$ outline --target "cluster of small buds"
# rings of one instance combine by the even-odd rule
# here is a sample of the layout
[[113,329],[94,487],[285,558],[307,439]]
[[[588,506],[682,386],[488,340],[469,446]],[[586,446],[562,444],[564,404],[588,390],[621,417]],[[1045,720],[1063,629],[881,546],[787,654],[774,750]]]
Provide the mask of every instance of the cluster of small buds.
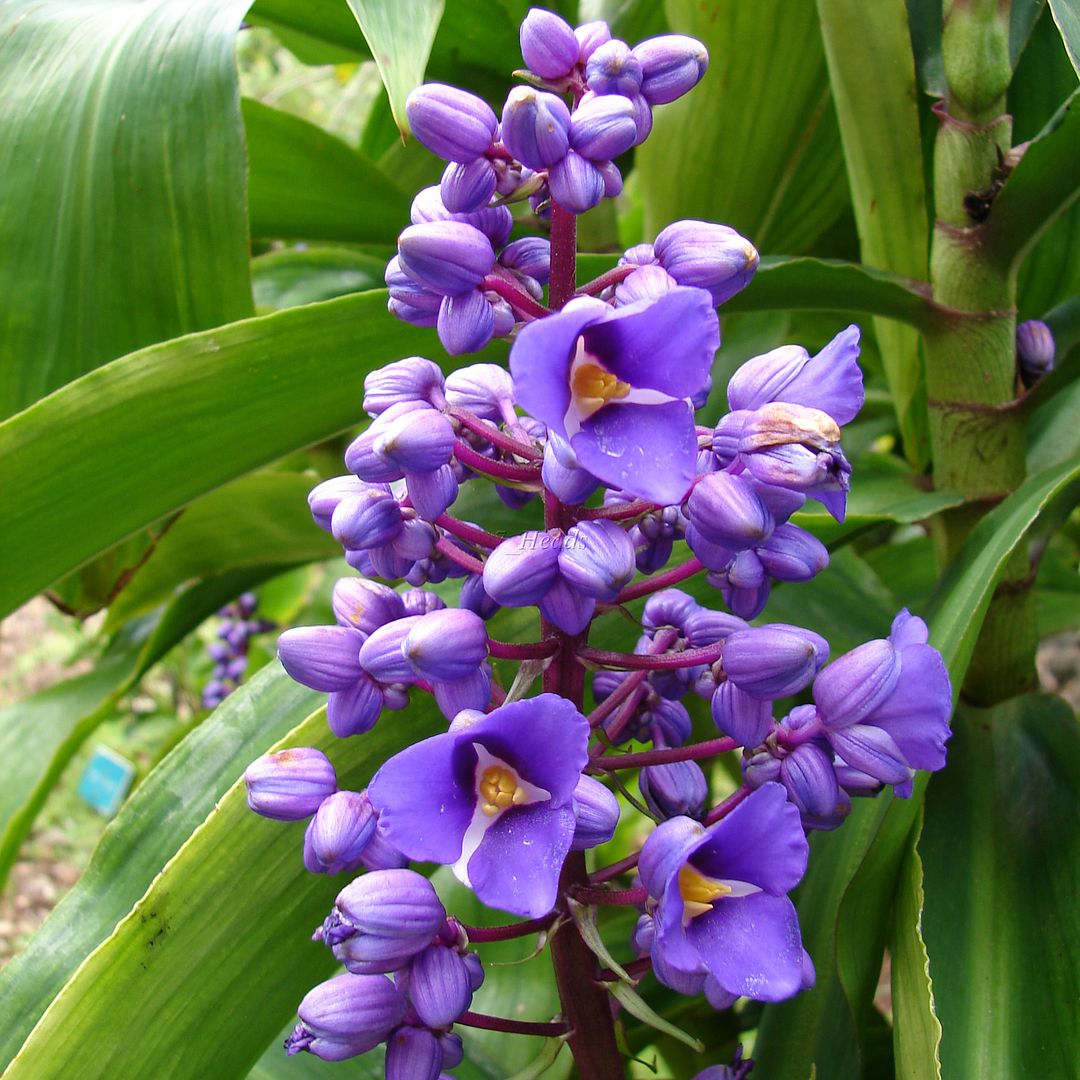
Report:
[[[678,221],[595,281],[542,302],[549,264],[566,256],[534,238],[508,243],[512,221],[498,196],[547,193],[556,224],[576,207],[559,195],[566,177],[592,175],[651,110],[693,86],[704,71],[704,51],[688,38],[658,38],[630,50],[598,23],[574,29],[550,12],[533,10],[521,30],[533,87],[513,92],[500,121],[480,100],[452,87],[423,87],[410,98],[410,120],[419,139],[450,162],[441,187],[420,194],[388,274],[392,311],[456,341],[489,339],[497,322],[513,337],[509,369],[478,363],[445,376],[432,361],[412,356],[367,375],[363,407],[373,420],[345,451],[346,474],[320,483],[308,498],[314,521],[334,536],[359,576],[333,587],[334,626],[293,628],[280,636],[279,659],[294,679],[328,694],[328,724],[337,737],[363,736],[386,709],[405,710],[411,695],[431,695],[449,726],[385,760],[364,792],[339,791],[332,766],[319,750],[288,750],[259,759],[246,773],[251,808],[272,819],[309,819],[302,861],[312,873],[365,873],[341,890],[334,911],[316,935],[348,969],[304,998],[288,1049],[342,1059],[387,1042],[387,1077],[436,1076],[462,1059],[453,1023],[579,1040],[593,1036],[573,1024],[575,994],[603,993],[600,981],[560,982],[564,1017],[546,1024],[469,1012],[483,970],[467,945],[543,932],[570,919],[571,903],[636,905],[636,972],[726,1009],[739,997],[778,1002],[814,984],[791,899],[808,861],[807,831],[840,825],[854,795],[911,791],[913,770],[941,768],[951,709],[950,680],[921,620],[901,611],[889,635],[836,659],[815,630],[784,624],[751,625],[766,606],[772,582],[805,582],[828,565],[825,546],[791,518],[811,499],[843,521],[851,473],[839,432],[864,403],[857,326],[843,330],[815,356],[792,344],[746,361],[726,385],[729,411],[716,425],[698,426],[720,337],[716,307],[752,280],[758,253],[729,227]],[[542,498],[544,526],[502,536],[452,514],[463,483],[489,480],[509,507]],[[409,862],[443,864],[486,905],[526,921],[484,930],[457,925]],[[583,853],[610,841],[628,804],[655,824],[638,853],[587,875]],[[632,653],[590,646],[591,627],[608,615],[640,622]],[[502,608],[537,608],[538,640],[505,641],[491,635]],[[743,784],[715,802],[705,761],[742,750]],[[717,731],[705,742],[693,742],[688,697],[707,699]],[[457,608],[421,586],[461,578]],[[752,1064],[739,1058],[700,1074],[744,1078]],[[512,685],[497,678],[491,660],[522,662]],[[563,925],[549,942],[556,954],[576,927]],[[617,777],[636,770],[641,803]],[[638,883],[611,888],[636,866]],[[776,721],[776,702],[797,701]]]
[[216,708],[243,680],[247,668],[249,644],[253,636],[275,630],[278,625],[270,620],[253,618],[259,602],[257,597],[251,592],[243,594],[234,602],[219,610],[217,614],[221,621],[217,631],[217,640],[208,646],[207,651],[214,664],[211,680],[202,690],[201,703],[206,710]]

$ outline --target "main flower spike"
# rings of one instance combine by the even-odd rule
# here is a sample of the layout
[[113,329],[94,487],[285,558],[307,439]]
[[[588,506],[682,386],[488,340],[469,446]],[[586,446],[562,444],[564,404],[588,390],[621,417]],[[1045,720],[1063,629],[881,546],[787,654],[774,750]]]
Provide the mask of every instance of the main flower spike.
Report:
[[[911,793],[915,770],[943,767],[952,697],[947,671],[921,619],[901,611],[888,634],[830,662],[829,643],[811,628],[755,620],[768,609],[773,582],[806,582],[828,567],[828,549],[792,517],[813,499],[842,521],[853,476],[841,436],[864,402],[858,326],[844,328],[816,354],[788,344],[746,361],[716,393],[711,382],[720,338],[717,307],[751,282],[759,261],[754,245],[725,224],[675,221],[578,289],[574,216],[622,189],[616,158],[650,134],[653,109],[689,91],[707,70],[701,43],[672,34],[629,46],[598,21],[574,28],[556,13],[533,8],[520,27],[525,81],[498,107],[443,83],[418,87],[406,106],[417,139],[447,162],[440,184],[418,192],[385,275],[393,314],[435,332],[452,355],[480,350],[495,336],[511,339],[509,367],[473,363],[444,376],[435,362],[413,355],[365,375],[362,407],[372,420],[345,450],[345,475],[323,479],[308,496],[312,516],[358,574],[332,586],[333,626],[295,627],[280,635],[278,657],[292,678],[328,695],[327,721],[334,736],[363,739],[387,709],[404,748],[379,765],[367,790],[347,790],[322,750],[295,748],[260,757],[245,773],[250,807],[271,820],[307,821],[299,867],[343,878],[334,908],[313,935],[347,970],[305,996],[287,1050],[341,1060],[385,1043],[388,1080],[437,1079],[463,1061],[462,1025],[567,1040],[584,1078],[620,1074],[609,992],[606,905],[636,909],[633,973],[726,1010],[740,997],[777,1002],[812,987],[815,973],[789,896],[808,866],[807,831],[840,828],[856,796]],[[551,953],[560,1001],[558,1020],[478,1013],[485,943],[531,935]],[[507,914],[463,926],[412,862],[445,865],[486,906]],[[498,529],[461,511],[461,493],[486,481],[522,524]],[[643,847],[628,852],[620,819],[637,810],[651,823]],[[706,701],[718,731],[695,740],[692,698]],[[699,1075],[741,1080],[753,1065],[740,1055]],[[610,843],[624,849],[590,873],[585,852]],[[700,424],[695,414],[726,391],[729,412]],[[1018,344],[1029,367],[1040,343],[1032,332]],[[731,789],[735,761],[710,763],[741,751],[742,783]],[[603,649],[589,641],[597,624],[612,638]],[[511,213],[508,203],[528,201],[536,216]]]

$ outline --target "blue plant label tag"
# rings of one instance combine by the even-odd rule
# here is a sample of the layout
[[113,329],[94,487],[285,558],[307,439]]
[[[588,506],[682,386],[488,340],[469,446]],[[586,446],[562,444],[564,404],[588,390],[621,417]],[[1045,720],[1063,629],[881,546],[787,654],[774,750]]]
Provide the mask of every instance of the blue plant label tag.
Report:
[[132,784],[135,774],[135,766],[127,759],[105,746],[99,746],[95,750],[79,781],[77,792],[80,797],[99,813],[110,818],[115,815]]

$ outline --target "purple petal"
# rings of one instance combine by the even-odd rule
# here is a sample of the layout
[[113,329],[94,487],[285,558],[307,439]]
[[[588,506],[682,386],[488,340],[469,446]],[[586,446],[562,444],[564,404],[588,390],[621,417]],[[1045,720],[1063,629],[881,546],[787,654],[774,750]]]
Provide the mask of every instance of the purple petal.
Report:
[[803,953],[797,915],[793,905],[787,898],[759,893],[738,898],[728,897],[716,903],[712,911],[693,920],[687,929],[687,937],[701,956],[710,972],[726,991],[761,1001],[779,1001],[799,993],[803,979]]
[[863,724],[857,724],[836,732],[829,733],[828,738],[834,750],[849,765],[887,784],[902,784],[910,778],[908,767],[902,752],[890,735],[884,729]]
[[327,704],[327,718],[330,729],[336,737],[343,738],[363,733],[371,729],[379,718],[383,705],[383,695],[377,684],[365,673],[354,685],[344,690],[330,693]]
[[574,815],[571,808],[554,809],[547,803],[539,803],[505,812],[488,828],[476,852],[469,861],[467,870],[473,890],[483,903],[525,917],[538,917],[552,910],[557,899],[559,875],[574,833]]

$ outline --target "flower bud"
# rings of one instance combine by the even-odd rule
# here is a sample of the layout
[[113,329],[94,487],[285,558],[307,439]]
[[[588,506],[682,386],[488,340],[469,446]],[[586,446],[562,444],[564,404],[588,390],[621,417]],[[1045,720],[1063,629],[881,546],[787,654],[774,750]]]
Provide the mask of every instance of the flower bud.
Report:
[[452,457],[456,436],[450,421],[441,413],[433,409],[421,409],[404,414],[381,428],[373,441],[372,447],[375,453],[407,473],[430,473],[448,463]]
[[416,356],[389,363],[365,376],[363,408],[372,416],[377,416],[400,401],[420,401],[436,406],[441,405],[444,380],[441,370],[431,361],[421,357]]
[[700,81],[708,67],[709,59],[707,50],[700,41],[681,35],[664,35],[648,39],[634,46],[633,53],[640,63],[642,73],[641,94],[653,105],[670,103],[689,91]]
[[678,287],[678,283],[662,267],[650,265],[637,269],[615,287],[615,302],[617,307],[641,300],[652,299]]
[[1047,324],[1039,320],[1028,320],[1018,325],[1016,331],[1017,358],[1022,381],[1025,387],[1030,387],[1054,367],[1056,346],[1052,332]]
[[438,1080],[444,1057],[438,1037],[427,1029],[404,1024],[391,1034],[387,1040],[385,1060],[385,1080]]
[[358,866],[360,857],[375,831],[376,817],[367,796],[351,791],[338,791],[326,798],[307,827],[304,845],[304,863],[309,872],[333,875]]
[[362,634],[350,627],[332,626],[309,626],[286,630],[278,639],[278,657],[286,671],[294,680],[314,690],[325,692],[343,690],[357,681],[362,674],[358,657],[364,639]]
[[513,414],[514,391],[511,376],[505,368],[495,364],[479,363],[456,370],[447,377],[446,388],[446,397],[449,404],[454,407],[464,409],[481,418],[497,422]]
[[377,871],[407,868],[409,859],[388,841],[383,830],[377,822],[375,831],[361,857],[361,862],[370,871]]
[[406,616],[414,616],[425,615],[431,612],[443,610],[447,605],[438,594],[419,588],[412,588],[401,594]]
[[468,213],[480,210],[487,205],[496,191],[497,175],[494,166],[486,157],[480,157],[469,163],[450,162],[444,171],[440,183],[440,193],[443,204],[451,213]]
[[780,771],[780,760],[767,749],[750,754],[749,750],[744,753],[742,765],[743,774],[747,784],[756,789],[767,783],[779,781]]
[[707,781],[701,768],[695,761],[687,760],[643,767],[639,775],[639,788],[646,805],[662,820],[674,817],[685,816],[700,820],[703,815],[708,793]]
[[409,996],[417,1015],[430,1028],[448,1028],[471,1004],[473,992],[469,969],[455,949],[440,944],[430,945],[415,957],[409,968]]
[[638,919],[631,937],[631,944],[636,956],[643,957],[649,954],[655,939],[655,925],[652,916],[643,913]]
[[475,289],[494,266],[495,258],[490,239],[475,226],[461,221],[445,220],[407,226],[398,237],[399,259],[401,267],[425,287],[446,296],[457,296]]
[[468,163],[483,155],[489,147],[496,133],[497,119],[492,109],[480,97],[455,87],[437,83],[428,83],[414,89],[406,100],[406,115],[412,132],[425,147],[444,160]]
[[408,616],[377,628],[364,642],[359,651],[359,664],[371,677],[382,683],[410,683],[415,681],[415,671],[402,654],[402,642],[422,616]]
[[459,485],[452,463],[448,463],[429,473],[409,473],[406,477],[408,496],[418,516],[426,522],[433,521],[448,509],[456,500],[459,490]]
[[336,774],[332,765],[322,752],[312,748],[296,748],[264,755],[248,766],[244,774],[248,806],[257,813],[270,819],[287,821],[300,820],[316,813],[324,800],[337,790]]
[[558,561],[563,539],[561,532],[530,531],[504,541],[486,558],[483,574],[484,587],[490,596],[503,606],[519,607],[537,603],[550,588],[558,576]]
[[570,74],[578,60],[579,44],[572,27],[558,15],[545,9],[531,8],[520,26],[520,40],[522,56],[529,70],[542,78],[550,80],[562,78]]
[[553,436],[545,446],[541,475],[544,485],[554,493],[559,500],[570,505],[579,505],[585,502],[597,488],[599,481],[592,474],[576,465],[571,465],[560,459],[556,444],[557,437]]
[[640,725],[657,748],[681,746],[685,744],[691,735],[692,724],[689,712],[678,700],[670,700],[665,697],[659,697],[642,712]]
[[856,724],[829,733],[829,741],[833,749],[848,765],[884,783],[897,786],[897,794],[904,798],[910,794],[910,781],[913,773],[903,752],[889,733],[882,728],[866,724]]
[[724,681],[716,689],[710,701],[713,719],[719,731],[733,739],[741,746],[752,749],[762,744],[774,728],[771,701],[753,697],[729,681]]
[[587,850],[609,841],[613,836],[619,820],[620,812],[617,798],[604,784],[590,776],[582,775],[573,793],[572,805],[575,816],[575,830],[570,850]]
[[586,65],[588,61],[597,48],[611,40],[611,33],[608,24],[602,20],[597,20],[578,26],[574,31],[578,46],[577,62],[582,65]]
[[[443,1055],[443,1069],[453,1069],[460,1065],[464,1058],[463,1042],[460,1036],[452,1032],[440,1034],[438,1041]],[[479,957],[470,952],[465,959],[471,964],[474,959],[479,966]],[[474,990],[480,988],[478,984],[474,986]],[[406,1080],[403,1075],[402,1080]]]
[[454,681],[473,674],[487,656],[488,636],[483,620],[472,611],[448,608],[424,615],[414,623],[402,643],[401,649],[405,658],[418,675],[432,682]]
[[637,135],[634,107],[627,98],[616,94],[604,96],[594,96],[582,102],[571,117],[569,131],[570,146],[584,157],[597,162],[611,159],[623,153],[636,143]]
[[814,535],[796,526],[787,523],[777,526],[772,536],[756,548],[755,552],[766,572],[772,577],[783,581],[796,582],[809,580],[828,566],[829,559],[828,550]]
[[698,603],[692,596],[676,588],[668,588],[653,594],[646,601],[642,616],[642,624],[645,630],[650,633],[661,627],[670,626],[683,631],[689,620],[699,609]]
[[586,80],[589,90],[599,95],[617,94],[627,96],[638,93],[641,89],[643,73],[641,63],[625,43],[615,38],[597,46],[590,56],[586,65]]
[[401,508],[393,496],[382,489],[372,487],[358,494],[344,498],[335,509],[331,518],[331,533],[342,546],[350,550],[364,550],[390,543],[402,530]]
[[308,496],[308,505],[315,523],[325,531],[330,532],[332,514],[342,499],[370,489],[371,485],[354,475],[347,475],[332,478],[322,482],[312,489]]
[[350,932],[349,936],[371,935],[411,943],[414,954],[427,947],[446,917],[446,913],[431,882],[425,877],[409,869],[389,869],[370,872],[358,878],[343,888],[336,898],[335,911]]
[[516,87],[510,93],[503,109],[501,131],[502,142],[514,157],[530,168],[539,170],[553,166],[567,154],[571,117],[569,110],[560,97],[528,87]]
[[507,245],[499,255],[499,263],[508,269],[546,285],[550,274],[550,241],[542,237],[523,237]]
[[890,641],[878,639],[866,643],[839,658],[821,673],[815,681],[813,695],[823,724],[828,731],[837,730],[858,723],[874,712],[893,694],[899,681],[901,668],[900,657]]
[[850,800],[839,787],[830,756],[812,743],[802,743],[781,760],[779,777],[793,803],[798,807],[805,826],[827,830],[839,826],[850,811]]
[[604,176],[592,162],[570,150],[562,160],[552,167],[549,174],[549,186],[552,198],[563,209],[575,214],[582,214],[599,204],[605,196],[606,188]]
[[723,667],[729,681],[753,698],[773,700],[798,692],[808,685],[828,657],[828,645],[820,636],[802,628],[778,625],[755,627],[729,635],[724,644]]
[[407,1007],[406,999],[387,977],[380,975],[356,975],[345,973],[314,987],[302,1000],[297,1010],[301,1021],[284,1045],[289,1055],[306,1050],[325,1060],[336,1061],[364,1053],[380,1043],[403,1020]]
[[378,485],[385,492],[390,491],[385,485],[403,478],[403,471],[396,465],[375,452],[374,442],[393,422],[410,413],[421,411],[433,411],[425,403],[417,401],[402,401],[392,405],[376,417],[366,431],[353,440],[346,449],[344,459],[346,467],[353,473],[369,482],[369,486]]
[[490,341],[495,334],[496,320],[492,305],[482,291],[475,289],[460,295],[443,297],[436,325],[440,341],[450,355],[464,355],[482,350]]
[[393,541],[391,546],[395,552],[404,558],[412,560],[428,559],[432,555],[437,538],[434,527],[428,522],[410,515],[404,518],[401,532]]
[[330,693],[327,702],[327,719],[329,728],[336,737],[345,738],[366,732],[375,725],[384,706],[384,693],[378,684],[366,674],[347,689]]
[[748,284],[757,268],[760,257],[752,244],[733,229],[725,225],[695,220],[683,220],[671,224],[658,235],[653,245],[658,261],[680,285],[704,288],[710,292],[714,305],[721,304]]
[[550,588],[539,601],[540,611],[545,618],[567,634],[579,634],[589,625],[595,610],[596,600],[585,595],[559,576]]
[[513,226],[513,215],[507,206],[486,206],[468,213],[452,213],[443,205],[440,186],[430,186],[417,193],[411,205],[410,218],[413,225],[445,221],[454,221],[470,225],[488,237],[495,248],[501,247],[508,238]]
[[696,608],[684,622],[684,631],[690,646],[696,648],[711,645],[724,640],[733,632],[749,629],[748,624],[737,616],[724,612],[703,608]]
[[707,475],[695,485],[688,503],[688,513],[691,523],[708,542],[736,551],[757,546],[772,533],[774,526],[772,515],[749,481],[740,475],[719,472]]
[[466,710],[483,711],[491,702],[491,669],[489,664],[485,662],[473,672],[462,679],[435,682],[433,689],[436,703],[446,719],[452,720],[461,712]]
[[582,522],[572,527],[566,535],[558,558],[559,572],[568,584],[586,596],[610,603],[635,574],[635,554],[632,542],[624,529],[615,522],[604,520]]
[[487,620],[494,616],[502,607],[490,597],[484,588],[482,574],[470,574],[463,581],[459,596],[459,606],[475,613],[482,619]]

